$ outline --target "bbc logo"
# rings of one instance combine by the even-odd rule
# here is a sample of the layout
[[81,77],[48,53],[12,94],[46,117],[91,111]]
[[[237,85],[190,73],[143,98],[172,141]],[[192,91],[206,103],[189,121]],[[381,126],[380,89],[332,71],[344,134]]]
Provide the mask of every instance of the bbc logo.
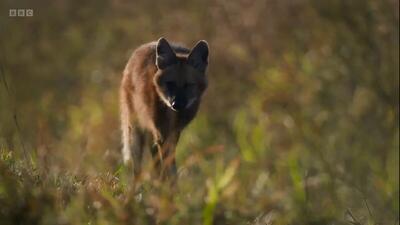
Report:
[[9,9],[9,17],[32,17],[33,15],[33,9]]

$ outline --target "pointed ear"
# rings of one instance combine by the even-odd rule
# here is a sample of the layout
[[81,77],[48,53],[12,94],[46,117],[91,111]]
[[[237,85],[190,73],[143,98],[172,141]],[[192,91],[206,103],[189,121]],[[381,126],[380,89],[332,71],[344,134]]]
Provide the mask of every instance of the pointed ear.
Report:
[[177,62],[177,59],[175,54],[173,50],[166,39],[162,37],[158,40],[156,48],[156,65],[159,69],[163,69]]
[[208,64],[208,58],[209,50],[207,42],[203,40],[200,40],[191,51],[188,57],[188,64],[192,65],[195,68],[202,72],[205,72],[206,69]]

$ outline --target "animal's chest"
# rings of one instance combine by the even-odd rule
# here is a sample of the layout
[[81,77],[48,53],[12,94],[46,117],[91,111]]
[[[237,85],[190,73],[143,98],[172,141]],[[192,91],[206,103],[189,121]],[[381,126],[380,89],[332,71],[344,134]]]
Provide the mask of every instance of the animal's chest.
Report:
[[194,117],[197,111],[190,108],[181,112],[176,112],[170,109],[167,106],[163,105],[159,105],[157,112],[155,114],[156,118],[155,119],[157,128],[161,131],[161,133],[165,134],[172,130],[180,131],[189,124],[189,123]]

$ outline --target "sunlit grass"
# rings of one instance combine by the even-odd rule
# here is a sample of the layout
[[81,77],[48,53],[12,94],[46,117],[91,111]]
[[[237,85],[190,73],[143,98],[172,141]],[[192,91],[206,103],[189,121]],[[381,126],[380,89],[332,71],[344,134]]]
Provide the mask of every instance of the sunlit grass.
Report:
[[[338,224],[345,224],[349,221],[359,224],[375,224],[373,214],[369,215],[365,207],[360,211],[355,212],[349,208],[342,208],[343,218],[334,218],[331,213],[325,217],[309,214],[307,219],[307,211],[311,210],[305,191],[305,181],[295,157],[288,160],[289,182],[293,183],[292,190],[282,190],[282,194],[287,195],[279,197],[279,192],[270,192],[275,188],[279,188],[278,180],[272,180],[267,174],[250,173],[255,167],[251,165],[241,164],[239,158],[228,162],[218,159],[205,167],[199,166],[200,171],[195,172],[198,165],[194,161],[203,162],[202,156],[198,155],[187,159],[182,166],[179,177],[178,187],[172,187],[154,178],[150,171],[144,173],[139,183],[133,181],[132,174],[126,167],[121,165],[114,171],[92,175],[86,174],[74,175],[64,171],[58,171],[44,170],[15,156],[11,150],[1,150],[0,165],[0,217],[3,224],[149,224],[200,224],[204,225],[221,224],[261,224],[266,221],[270,224],[291,224],[296,221],[300,224],[308,224],[308,221],[314,221],[314,224],[324,224],[334,221]],[[324,209],[313,209],[313,211],[324,212]],[[276,203],[275,198],[280,199],[281,203]],[[369,206],[369,210],[374,210],[374,206]]]

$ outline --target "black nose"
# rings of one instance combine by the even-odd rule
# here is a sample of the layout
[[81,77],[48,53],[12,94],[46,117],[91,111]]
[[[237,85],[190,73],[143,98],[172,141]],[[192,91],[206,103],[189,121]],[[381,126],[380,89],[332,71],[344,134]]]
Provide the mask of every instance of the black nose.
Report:
[[171,102],[171,106],[174,110],[179,111],[184,109],[186,103],[185,102],[185,101],[178,99],[176,99]]

